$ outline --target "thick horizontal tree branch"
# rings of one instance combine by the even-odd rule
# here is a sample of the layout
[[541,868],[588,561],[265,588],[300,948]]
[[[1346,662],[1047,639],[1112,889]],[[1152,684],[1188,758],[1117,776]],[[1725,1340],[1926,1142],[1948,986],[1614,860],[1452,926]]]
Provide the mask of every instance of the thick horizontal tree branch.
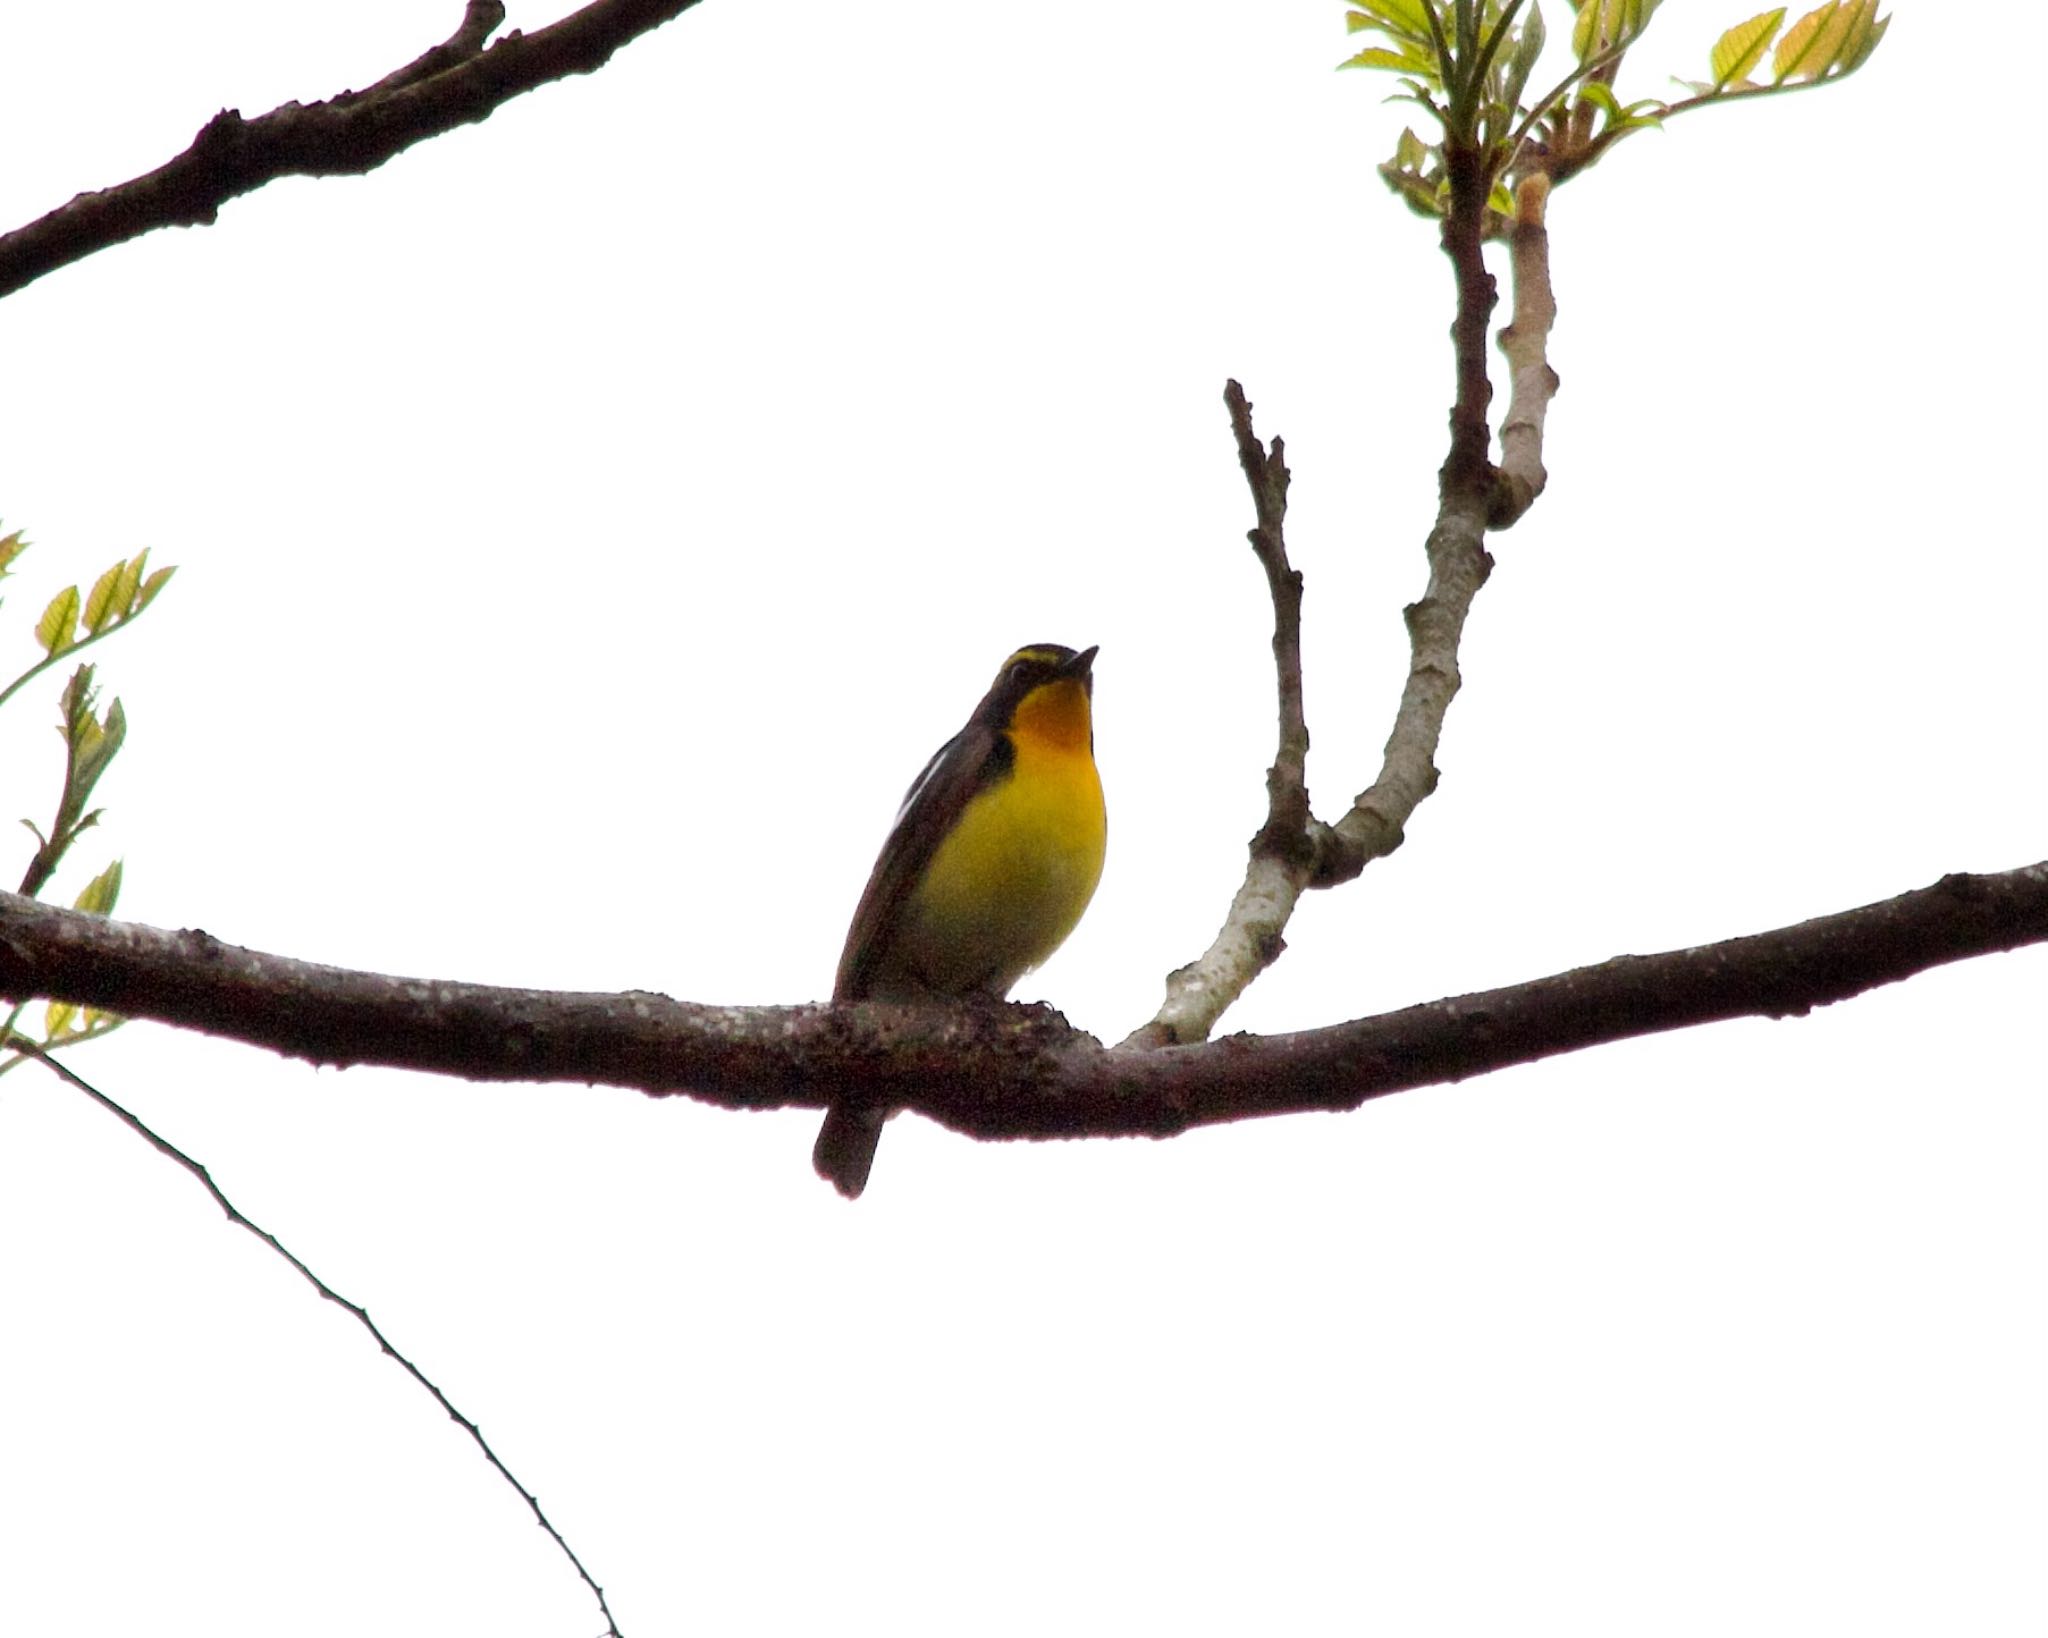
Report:
[[487,117],[511,98],[563,77],[597,70],[623,45],[680,14],[697,0],[597,0],[531,35],[515,31],[486,49],[484,41],[505,19],[500,0],[469,0],[461,26],[450,38],[366,89],[305,106],[290,102],[253,120],[226,109],[206,124],[188,149],[155,170],[113,187],[84,194],[0,239],[0,298],[45,274],[158,227],[211,225],[223,203],[283,176],[361,175],[414,144]]
[[578,1081],[684,1094],[730,1108],[817,1107],[853,1091],[981,1138],[1155,1135],[1256,1116],[1349,1109],[1384,1093],[1455,1080],[1621,1039],[1741,1016],[1792,1016],[1948,962],[2048,941],[2048,862],[1994,875],[1955,875],[1899,897],[1749,937],[1605,964],[1311,1031],[1148,1050],[1105,1049],[1045,1008],[998,1004],[928,1009],[894,1006],[711,1007],[646,993],[584,994],[533,991],[348,971],[237,948],[197,931],[174,932],[115,922],[0,893],[0,995],[46,996],[216,1034],[322,1063],[387,1065],[485,1080]]

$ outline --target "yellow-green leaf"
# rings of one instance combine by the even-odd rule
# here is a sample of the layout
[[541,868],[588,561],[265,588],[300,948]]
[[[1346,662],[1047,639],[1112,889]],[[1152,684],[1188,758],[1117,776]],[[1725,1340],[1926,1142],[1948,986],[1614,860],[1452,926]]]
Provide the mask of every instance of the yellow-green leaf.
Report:
[[18,529],[0,539],[0,575],[8,574],[11,563],[27,548],[28,544],[23,537],[23,531]]
[[1397,38],[1406,39],[1420,44],[1431,45],[1434,38],[1422,0],[1362,0],[1364,12],[1371,17],[1371,22],[1363,26],[1377,27]]
[[149,551],[146,547],[142,552],[122,566],[122,572],[115,589],[114,598],[117,614],[123,620],[135,611],[135,599],[146,568]]
[[1381,177],[1417,214],[1438,218],[1444,213],[1446,188],[1421,176],[1391,164],[1383,163],[1377,168]]
[[1825,4],[1801,17],[1779,40],[1773,59],[1774,81],[1781,84],[1790,79],[1816,79],[1828,60],[1825,36],[1831,29],[1841,8],[1839,0],[1828,0]]
[[69,723],[69,740],[73,747],[73,759],[75,763],[89,762],[97,753],[105,737],[105,732],[98,720],[88,711],[73,716]]
[[53,1043],[72,1030],[76,1009],[73,1003],[52,1000],[46,1007],[44,1031],[46,1044]]
[[1586,0],[1578,9],[1573,28],[1572,46],[1575,55],[1582,64],[1614,43],[1619,29],[1625,25],[1623,0]]
[[1519,106],[1522,95],[1545,42],[1545,28],[1539,4],[1533,1],[1516,40],[1503,89],[1503,99],[1511,113]]
[[74,903],[76,909],[89,913],[104,916],[110,915],[117,902],[122,883],[123,862],[117,859],[83,888]]
[[1381,47],[1367,47],[1340,64],[1340,68],[1378,68],[1404,73],[1435,72],[1434,58],[1418,60],[1411,50],[1402,51]]
[[133,610],[138,613],[149,605],[176,571],[176,565],[159,568],[152,573],[140,584]]
[[85,600],[83,616],[84,627],[88,633],[97,633],[105,627],[117,612],[114,600],[116,591],[126,565],[125,560],[110,566],[95,582]]
[[1710,70],[1715,90],[1746,77],[1761,59],[1784,19],[1787,8],[1780,7],[1729,28],[1715,44],[1710,55]]
[[1845,75],[1861,67],[1874,51],[1888,28],[1891,18],[1887,16],[1875,20],[1860,40],[1845,51],[1840,72]]
[[1582,64],[1615,47],[1629,45],[1643,33],[1660,0],[1586,0],[1578,9],[1572,36],[1573,51]]
[[1838,38],[1833,42],[1824,71],[1846,72],[1852,59],[1858,64],[1867,54],[1866,44],[1875,24],[1876,0],[1849,0],[1842,8],[1842,24]]
[[46,608],[36,627],[36,638],[45,651],[53,657],[74,646],[77,620],[80,607],[80,593],[75,584],[56,595]]
[[[1821,26],[1809,66],[1815,77],[1823,77],[1834,65],[1843,51],[1861,8],[1857,0],[1841,0]],[[1875,0],[1863,0],[1864,4]]]

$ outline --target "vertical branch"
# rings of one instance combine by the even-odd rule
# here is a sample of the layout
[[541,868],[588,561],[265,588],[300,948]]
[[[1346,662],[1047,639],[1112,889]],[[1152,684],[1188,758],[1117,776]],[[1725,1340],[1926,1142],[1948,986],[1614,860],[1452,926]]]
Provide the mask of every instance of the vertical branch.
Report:
[[1256,522],[1247,537],[1265,573],[1274,609],[1273,653],[1276,671],[1279,726],[1275,759],[1267,775],[1268,817],[1251,842],[1246,874],[1210,947],[1195,961],[1169,975],[1166,995],[1155,1017],[1125,1040],[1125,1047],[1156,1047],[1203,1041],[1223,1012],[1284,949],[1283,933],[1311,873],[1315,857],[1305,770],[1309,739],[1305,721],[1300,646],[1302,579],[1288,561],[1283,532],[1290,475],[1284,460],[1284,441],[1276,437],[1268,450],[1254,433],[1250,406],[1238,382],[1226,383],[1225,398],[1241,465],[1253,497]]
[[1510,242],[1514,312],[1511,323],[1500,334],[1499,345],[1511,372],[1509,405],[1501,433],[1502,461],[1489,523],[1495,530],[1510,527],[1533,504],[1548,482],[1543,462],[1543,435],[1548,406],[1561,383],[1547,360],[1547,341],[1557,313],[1550,277],[1544,213],[1550,182],[1541,174],[1525,178],[1516,189],[1516,219]]
[[1253,495],[1257,522],[1247,537],[1266,576],[1274,611],[1273,651],[1277,685],[1279,730],[1275,761],[1268,773],[1269,816],[1253,846],[1253,850],[1300,856],[1307,845],[1306,832],[1310,814],[1304,767],[1310,739],[1305,721],[1300,643],[1302,576],[1289,564],[1283,534],[1290,473],[1284,462],[1284,441],[1276,436],[1268,452],[1253,431],[1250,406],[1240,385],[1233,379],[1226,384],[1225,397],[1242,468]]
[[1451,446],[1439,473],[1439,512],[1425,545],[1431,573],[1423,597],[1403,610],[1412,648],[1409,672],[1378,777],[1335,825],[1311,827],[1318,857],[1310,886],[1327,887],[1356,877],[1367,863],[1398,848],[1413,810],[1435,790],[1439,777],[1434,758],[1450,703],[1461,685],[1458,652],[1470,604],[1493,567],[1484,547],[1496,485],[1487,415],[1492,391],[1487,369],[1485,338],[1498,293],[1482,257],[1487,205],[1492,177],[1480,151],[1469,143],[1447,141],[1444,149],[1451,196],[1440,241],[1453,270],[1457,306],[1451,330],[1456,364],[1456,394],[1450,415]]
[[1488,413],[1492,391],[1486,361],[1487,328],[1497,300],[1495,284],[1483,261],[1483,236],[1491,174],[1477,148],[1465,143],[1446,141],[1444,151],[1451,198],[1441,231],[1442,249],[1452,265],[1457,296],[1451,333],[1455,359],[1456,393],[1450,416],[1451,445],[1440,474],[1440,498],[1447,507],[1454,497],[1491,484]]

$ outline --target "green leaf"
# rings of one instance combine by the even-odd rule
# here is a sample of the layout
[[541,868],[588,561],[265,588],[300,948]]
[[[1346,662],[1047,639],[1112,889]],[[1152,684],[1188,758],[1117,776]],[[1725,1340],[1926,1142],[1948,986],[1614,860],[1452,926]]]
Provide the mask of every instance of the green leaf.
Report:
[[1509,63],[1502,99],[1510,113],[1518,108],[1524,91],[1545,42],[1545,29],[1539,5],[1533,3],[1522,27]]
[[1445,111],[1432,97],[1431,88],[1405,75],[1400,81],[1403,90],[1384,99],[1389,102],[1404,101],[1414,102],[1440,121],[1445,118]]
[[111,863],[82,890],[74,902],[74,908],[89,913],[104,916],[110,915],[118,899],[122,883],[123,863],[117,859]]
[[1611,88],[1605,83],[1595,80],[1588,80],[1578,87],[1578,100],[1602,109],[1610,121],[1620,119],[1622,115],[1621,107]]
[[1390,164],[1383,164],[1378,167],[1379,173],[1393,191],[1417,214],[1433,218],[1443,216],[1447,189],[1425,177]]
[[1717,41],[1710,54],[1710,73],[1713,78],[1712,90],[1720,90],[1732,82],[1744,79],[1762,58],[1784,19],[1787,8],[1780,7],[1731,27]]
[[72,647],[76,640],[76,627],[80,606],[80,594],[75,584],[56,595],[46,608],[35,629],[38,642],[52,658]]
[[10,566],[21,553],[26,550],[29,543],[23,538],[23,531],[18,529],[0,539],[0,577],[10,572]]
[[46,1006],[44,1033],[45,1045],[52,1044],[74,1029],[75,1005],[69,1002],[51,1001]]

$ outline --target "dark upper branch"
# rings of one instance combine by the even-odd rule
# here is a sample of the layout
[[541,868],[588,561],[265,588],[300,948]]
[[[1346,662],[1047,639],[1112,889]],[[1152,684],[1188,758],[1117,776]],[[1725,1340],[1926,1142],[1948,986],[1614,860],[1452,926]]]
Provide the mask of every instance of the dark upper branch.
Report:
[[486,49],[483,42],[505,17],[499,0],[469,0],[462,24],[450,38],[362,92],[347,92],[308,107],[291,102],[253,120],[227,109],[207,123],[187,150],[155,170],[103,191],[86,193],[0,239],[0,296],[11,294],[46,273],[159,227],[211,225],[222,203],[285,175],[360,175],[420,141],[484,119],[509,99],[551,81],[600,68],[621,46],[678,15],[697,0],[598,0],[530,35],[515,31]]
[[1494,280],[1485,267],[1483,255],[1487,204],[1492,178],[1481,152],[1469,145],[1447,140],[1444,148],[1450,200],[1441,226],[1441,246],[1452,265],[1456,289],[1456,304],[1451,332],[1455,364],[1456,392],[1450,416],[1451,446],[1439,474],[1441,495],[1447,505],[1462,493],[1489,488],[1493,477],[1489,456],[1488,409],[1492,394],[1485,354],[1487,328],[1497,297]]
[[1650,956],[1632,956],[1526,983],[1293,1035],[1229,1038],[1150,1051],[1106,1050],[1041,1007],[708,1007],[648,994],[566,994],[383,976],[304,963],[225,945],[201,932],[173,932],[114,922],[0,893],[0,995],[45,995],[202,1030],[320,1062],[398,1066],[488,1080],[571,1080],[686,1094],[732,1108],[816,1107],[852,1088],[980,1137],[1166,1135],[1197,1125],[1289,1112],[1347,1109],[1386,1093],[1470,1076],[1615,1040],[1739,1016],[1795,1015],[1944,963],[2048,940],[2048,862],[1996,875],[1956,875],[1897,898],[1749,937]]

